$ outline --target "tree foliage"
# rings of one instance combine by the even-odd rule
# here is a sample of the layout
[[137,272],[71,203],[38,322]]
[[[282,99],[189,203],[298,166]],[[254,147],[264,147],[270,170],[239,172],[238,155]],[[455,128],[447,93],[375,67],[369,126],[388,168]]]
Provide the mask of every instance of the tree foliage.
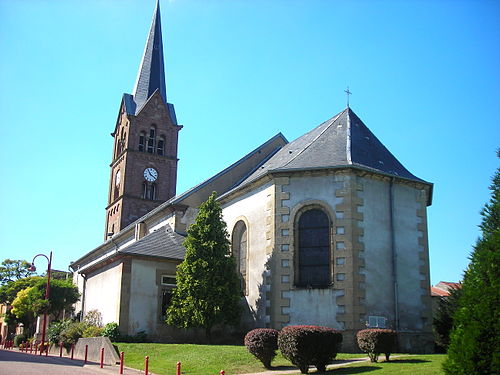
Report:
[[482,231],[482,237],[478,240],[470,257],[470,262],[463,278],[461,295],[458,301],[458,308],[453,317],[453,325],[448,352],[448,358],[444,365],[445,374],[473,375],[478,374],[500,374],[500,355],[499,351],[500,323],[500,183],[500,167],[496,172],[490,189],[492,193],[490,200],[481,212],[483,217],[480,227]]
[[32,276],[13,281],[8,282],[0,286],[0,303],[7,304],[7,305],[12,304],[17,295],[19,291],[33,286],[42,280],[46,280],[41,277],[37,276]]
[[35,272],[28,270],[31,264],[24,260],[19,260],[5,259],[0,266],[0,284],[3,284],[14,281],[30,276]]
[[20,290],[12,303],[13,308],[12,313],[24,323],[29,319],[33,320],[37,316],[46,313],[54,315],[57,320],[63,309],[70,308],[79,298],[78,288],[73,284],[71,280],[51,280],[50,286],[49,301],[45,300],[46,279],[42,278],[38,278],[38,280],[30,287]]
[[230,245],[226,225],[222,218],[222,210],[216,199],[216,194],[214,193],[201,205],[196,220],[188,229],[188,235],[184,243],[186,250],[185,260],[177,267],[176,281],[177,285],[173,292],[172,300],[167,312],[167,323],[182,328],[200,327],[205,329],[209,342],[211,339],[211,329],[218,324],[225,324],[236,325],[239,321],[241,313],[240,300],[240,283],[237,275],[235,262],[230,253]]

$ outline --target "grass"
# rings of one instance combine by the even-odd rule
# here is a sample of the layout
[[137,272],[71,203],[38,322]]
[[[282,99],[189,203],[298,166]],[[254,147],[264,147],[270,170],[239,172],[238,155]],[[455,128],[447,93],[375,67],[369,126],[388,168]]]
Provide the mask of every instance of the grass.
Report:
[[[241,374],[266,371],[262,364],[246,351],[244,346],[201,345],[185,344],[162,344],[146,343],[142,344],[118,343],[119,351],[125,351],[125,366],[144,370],[144,356],[149,355],[149,370],[156,374],[165,375],[175,375],[176,364],[179,360],[182,364],[182,375],[218,375],[223,369],[227,375]],[[377,363],[363,362],[325,372],[333,375],[350,374],[358,374],[373,371],[375,375],[398,374],[417,375],[421,374],[430,375],[442,375],[441,364],[445,360],[445,355],[418,355],[394,358],[390,363],[381,362]],[[290,374],[296,372],[292,365],[278,353],[272,364],[280,370],[290,369]],[[363,358],[364,354],[351,354],[339,353],[337,359]]]
[[[380,362],[375,363],[365,362],[358,363],[326,371],[324,374],[339,375],[372,373],[374,375],[443,375],[442,364],[447,356],[443,354],[430,354],[426,355],[406,355],[393,359],[389,362],[379,359]],[[297,372],[288,374],[291,375],[296,375]],[[310,374],[317,374],[311,370]]]

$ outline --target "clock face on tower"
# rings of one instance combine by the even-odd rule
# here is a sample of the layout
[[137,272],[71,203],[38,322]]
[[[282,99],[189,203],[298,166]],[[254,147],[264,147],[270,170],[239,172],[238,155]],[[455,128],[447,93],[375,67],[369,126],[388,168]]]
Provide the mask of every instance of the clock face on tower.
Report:
[[150,167],[144,170],[144,174],[143,174],[145,179],[150,182],[155,182],[158,177],[158,173],[154,168]]

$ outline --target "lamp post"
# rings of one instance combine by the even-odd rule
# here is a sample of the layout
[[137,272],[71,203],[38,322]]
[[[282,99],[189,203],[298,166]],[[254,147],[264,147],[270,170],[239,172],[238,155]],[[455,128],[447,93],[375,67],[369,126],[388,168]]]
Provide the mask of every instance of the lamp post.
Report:
[[[49,257],[48,257],[44,254],[38,254],[33,258],[31,266],[29,269],[31,271],[36,271],[36,268],[34,264],[35,259],[39,256],[42,256],[46,258],[48,262],[47,278],[47,282],[45,294],[45,299],[48,304],[49,300],[50,286],[51,270],[52,252],[51,250]],[[44,349],[46,329],[47,319],[47,310],[46,312],[45,310],[44,315],[42,330],[42,339],[41,344]],[[40,354],[41,355],[42,354],[42,350],[41,349]]]

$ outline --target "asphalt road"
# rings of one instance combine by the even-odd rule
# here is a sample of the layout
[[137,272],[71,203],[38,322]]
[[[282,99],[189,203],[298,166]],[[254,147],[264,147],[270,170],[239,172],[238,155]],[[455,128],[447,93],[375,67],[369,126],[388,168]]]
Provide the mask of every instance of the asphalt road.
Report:
[[[23,353],[16,350],[6,350],[0,349],[0,375],[104,375],[119,374],[119,366],[105,366],[102,370],[98,364],[92,363],[84,364],[82,360],[72,360],[69,358],[60,358],[57,356],[47,356],[49,357]],[[131,375],[144,374],[144,372],[128,368],[124,368],[124,375]]]

